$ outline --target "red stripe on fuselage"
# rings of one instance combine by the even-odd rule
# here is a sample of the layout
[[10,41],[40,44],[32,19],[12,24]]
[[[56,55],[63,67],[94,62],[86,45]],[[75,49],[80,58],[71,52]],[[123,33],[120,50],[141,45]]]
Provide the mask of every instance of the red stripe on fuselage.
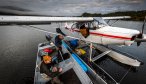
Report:
[[[131,40],[131,38],[129,37],[118,36],[105,34],[94,32],[90,32],[90,34],[95,35],[107,37],[120,39]],[[74,29],[73,31],[79,32],[79,30]],[[67,27],[67,29],[68,29],[68,28]]]
[[120,36],[110,35],[98,33],[92,32],[90,32],[90,34],[95,35],[103,36],[107,37],[116,38],[128,40],[131,40],[131,38],[127,37]]

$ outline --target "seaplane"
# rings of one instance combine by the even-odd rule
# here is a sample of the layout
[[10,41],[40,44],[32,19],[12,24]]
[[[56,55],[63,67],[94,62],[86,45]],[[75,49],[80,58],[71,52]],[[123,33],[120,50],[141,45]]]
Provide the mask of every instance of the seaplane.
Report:
[[[83,38],[87,41],[94,43],[105,45],[111,45],[109,44],[118,45],[125,45],[130,46],[132,43],[137,42],[138,47],[142,41],[143,42],[146,41],[145,37],[144,37],[143,33],[145,22],[144,22],[141,33],[140,31],[126,28],[114,27],[108,25],[103,19],[115,19],[119,17],[114,17],[116,18],[107,18],[99,19],[101,18],[96,18],[96,20],[84,22],[77,22],[69,24],[66,23],[65,26],[66,29],[68,30],[69,34],[72,33],[76,34],[76,37],[79,38]],[[130,18],[128,17],[122,17],[125,18]]]
[[[113,27],[104,21],[104,20],[121,19],[125,19],[130,18],[129,16],[109,17],[101,17],[97,18],[91,17],[57,17],[37,16],[0,16],[0,25],[19,25],[28,26],[32,28],[33,29],[44,32],[48,34],[58,35],[61,34],[65,36],[63,37],[69,38],[76,39],[84,41],[86,45],[90,46],[89,52],[90,52],[89,56],[89,61],[93,63],[99,59],[107,55],[117,61],[123,64],[134,67],[139,67],[142,63],[142,62],[134,58],[131,58],[116,51],[112,49],[107,47],[107,45],[127,46],[129,46],[133,44],[135,42],[137,42],[137,46],[138,46],[142,43],[140,42],[146,42],[146,37],[144,34],[145,21],[146,19],[144,21],[141,31],[136,30],[132,29],[117,27]],[[94,70],[92,70],[90,66],[76,54],[72,54],[74,53],[69,51],[71,51],[71,48],[66,44],[68,43],[64,42],[63,43],[64,48],[68,51],[73,58],[72,59],[77,62],[82,70],[79,71],[83,71],[87,72],[88,71],[89,76],[85,76],[87,79],[88,80],[91,75],[93,76],[90,78],[96,79],[96,82],[94,83],[104,84],[108,84],[108,82],[107,82],[100,77]],[[59,26],[59,28],[56,28],[56,32],[51,32],[31,25],[34,24],[50,24],[52,23],[64,23],[64,26]],[[93,47],[95,49],[97,49],[103,53],[100,53],[100,54],[96,56],[92,56]],[[38,47],[38,52],[45,47],[48,47],[47,43],[42,43],[46,45],[47,46],[43,46],[42,47],[40,43]],[[84,79],[80,80],[82,83],[87,84],[91,84],[91,80],[89,81],[86,81],[86,83]],[[103,70],[101,71],[105,73],[105,74],[117,84],[117,82]],[[49,47],[51,45],[52,47],[52,43],[49,43]],[[37,61],[41,59],[37,57]],[[79,72],[85,75],[87,74],[81,72]],[[79,69],[78,65],[76,65],[77,68]],[[78,75],[79,78],[82,78],[80,77],[82,76]],[[72,68],[76,66],[74,66],[70,67]],[[38,62],[35,64],[38,65]],[[70,35],[73,34],[73,36]],[[61,63],[62,65],[64,64],[62,63]],[[77,72],[78,74],[80,73],[78,72]],[[35,82],[36,84],[38,83],[36,82]],[[70,65],[65,65],[68,66]],[[36,68],[38,67],[37,65]],[[39,79],[34,79],[37,80]]]
[[[32,26],[28,26],[41,31],[52,34],[61,34],[68,38],[72,38],[82,40],[86,42],[97,44],[106,45],[110,45],[125,46],[129,46],[133,44],[135,42],[137,42],[137,46],[138,46],[142,43],[140,42],[146,42],[146,35],[144,35],[145,20],[144,20],[141,31],[136,30],[132,29],[117,27],[113,27],[107,24],[104,20],[109,20],[108,22],[113,19],[113,20],[118,19],[126,19],[131,18],[130,16],[126,16],[110,17],[100,17],[96,18],[90,17],[52,17],[34,16],[0,16],[0,24],[3,25],[13,24],[22,25],[37,24],[41,24],[60,23],[64,23],[63,27],[59,25],[59,28],[56,28],[56,32],[55,33],[44,30],[43,29]],[[128,59],[126,56],[125,58],[115,55],[117,56],[110,56],[113,57],[118,61],[123,63],[126,64],[134,66],[138,66],[141,64],[135,60]],[[111,50],[107,48],[102,51],[102,52],[104,51]],[[110,53],[106,53],[114,55],[113,54],[111,51]],[[70,35],[73,34],[73,36]],[[103,49],[102,47],[101,50]],[[91,61],[91,56],[90,59]],[[126,58],[126,62],[125,60]]]

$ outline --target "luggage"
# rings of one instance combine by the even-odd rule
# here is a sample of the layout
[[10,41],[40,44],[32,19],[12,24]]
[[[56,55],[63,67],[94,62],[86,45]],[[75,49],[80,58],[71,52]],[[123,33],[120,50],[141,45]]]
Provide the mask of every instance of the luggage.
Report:
[[56,50],[52,48],[52,47],[50,48],[46,48],[39,51],[39,55],[41,56],[53,54],[52,53]]
[[70,41],[70,45],[76,47],[78,46],[78,40],[76,38],[75,40],[72,40]]
[[81,49],[76,49],[76,51],[78,55],[82,55],[86,54],[86,51],[80,48]]

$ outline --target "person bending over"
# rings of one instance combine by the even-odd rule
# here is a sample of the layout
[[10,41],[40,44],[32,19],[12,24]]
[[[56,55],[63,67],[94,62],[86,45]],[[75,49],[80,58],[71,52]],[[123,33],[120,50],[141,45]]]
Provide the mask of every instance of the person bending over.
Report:
[[54,65],[56,64],[52,61],[52,57],[47,55],[45,56],[43,56],[43,62],[41,64],[40,69],[40,73],[45,73],[48,77],[52,78],[52,81],[50,82],[58,84],[63,84],[58,77],[59,73],[63,72],[62,71],[62,68],[60,68]]

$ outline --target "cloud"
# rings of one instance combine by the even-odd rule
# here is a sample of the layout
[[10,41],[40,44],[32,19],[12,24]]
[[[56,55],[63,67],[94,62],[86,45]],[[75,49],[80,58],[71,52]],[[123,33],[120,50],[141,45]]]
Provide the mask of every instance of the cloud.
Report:
[[11,10],[24,11],[30,11],[32,10],[20,8],[15,6],[0,6],[0,8],[4,10],[4,9],[9,10],[7,9]]
[[131,4],[135,3],[138,4],[139,3],[143,3],[145,1],[143,0],[113,0],[113,2],[118,2],[127,4],[125,3],[131,3]]
[[[1,9],[10,10],[14,10],[21,11],[21,9],[24,10],[29,10],[24,12],[25,13],[33,13],[47,15],[55,15],[66,16],[79,15],[83,13],[83,12],[98,13],[105,13],[117,11],[134,10],[139,10],[146,9],[146,1],[142,0],[0,0],[1,1],[0,6]],[[9,8],[12,7],[14,8]]]

